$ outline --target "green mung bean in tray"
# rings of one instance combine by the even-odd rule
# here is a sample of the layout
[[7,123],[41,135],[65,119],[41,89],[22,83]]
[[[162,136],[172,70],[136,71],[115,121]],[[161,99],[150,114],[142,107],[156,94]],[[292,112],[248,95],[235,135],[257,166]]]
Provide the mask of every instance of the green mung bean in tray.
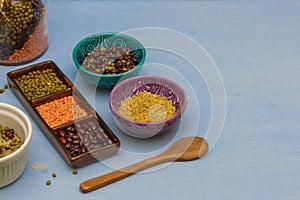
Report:
[[1,158],[10,154],[17,150],[19,148],[20,148],[23,143],[23,142],[18,134],[12,129],[7,127],[0,124],[0,158]]
[[67,89],[67,85],[63,83],[63,81],[58,78],[55,72],[51,69],[45,69],[43,70],[37,70],[29,72],[28,73],[23,75],[15,80],[19,87],[29,100],[33,100],[65,89]]

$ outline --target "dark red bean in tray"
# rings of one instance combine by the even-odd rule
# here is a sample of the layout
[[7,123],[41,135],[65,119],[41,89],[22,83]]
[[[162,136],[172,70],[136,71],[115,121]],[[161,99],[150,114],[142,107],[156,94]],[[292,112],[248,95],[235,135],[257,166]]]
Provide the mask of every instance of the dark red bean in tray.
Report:
[[72,157],[75,157],[85,153],[89,151],[109,145],[113,143],[107,134],[101,127],[98,121],[87,121],[83,122],[78,122],[73,125],[68,126],[68,127],[53,131],[56,136],[68,151]]

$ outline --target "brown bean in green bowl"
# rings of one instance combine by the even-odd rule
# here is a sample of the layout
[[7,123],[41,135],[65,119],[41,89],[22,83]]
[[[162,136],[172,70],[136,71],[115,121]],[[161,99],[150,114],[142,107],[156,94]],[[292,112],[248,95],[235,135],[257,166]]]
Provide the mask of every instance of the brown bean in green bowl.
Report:
[[145,49],[141,42],[130,36],[122,33],[106,32],[104,33],[94,34],[83,39],[73,48],[73,60],[82,77],[88,81],[95,84],[99,87],[106,88],[113,88],[121,79],[123,80],[138,75],[145,60],[146,54]]

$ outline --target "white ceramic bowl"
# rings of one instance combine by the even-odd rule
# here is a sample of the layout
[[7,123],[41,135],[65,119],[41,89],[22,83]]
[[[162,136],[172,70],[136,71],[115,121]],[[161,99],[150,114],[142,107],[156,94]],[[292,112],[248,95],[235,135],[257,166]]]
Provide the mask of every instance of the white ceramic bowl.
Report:
[[14,152],[0,159],[0,188],[8,185],[12,183],[18,179],[22,174],[25,169],[28,158],[27,154],[29,145],[32,137],[32,125],[29,119],[25,113],[19,109],[11,105],[4,103],[0,103],[0,121],[1,125],[14,129],[16,133],[18,133],[21,138],[24,142],[20,148]]

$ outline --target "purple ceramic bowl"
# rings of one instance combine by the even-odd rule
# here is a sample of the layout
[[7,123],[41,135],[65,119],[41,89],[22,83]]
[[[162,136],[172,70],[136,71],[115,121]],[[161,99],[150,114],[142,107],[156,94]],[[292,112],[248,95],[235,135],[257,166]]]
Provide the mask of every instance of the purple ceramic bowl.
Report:
[[[109,105],[115,121],[119,128],[128,135],[140,138],[148,138],[166,131],[174,125],[181,117],[186,108],[187,100],[186,95],[182,87],[170,80],[162,77],[156,76],[138,76],[136,77],[130,78],[119,83],[114,87],[110,94]],[[131,96],[135,95],[140,92],[149,92],[172,99],[173,103],[176,107],[175,115],[171,118],[161,122],[139,122],[133,121],[123,116],[119,112],[119,108],[122,101]]]

